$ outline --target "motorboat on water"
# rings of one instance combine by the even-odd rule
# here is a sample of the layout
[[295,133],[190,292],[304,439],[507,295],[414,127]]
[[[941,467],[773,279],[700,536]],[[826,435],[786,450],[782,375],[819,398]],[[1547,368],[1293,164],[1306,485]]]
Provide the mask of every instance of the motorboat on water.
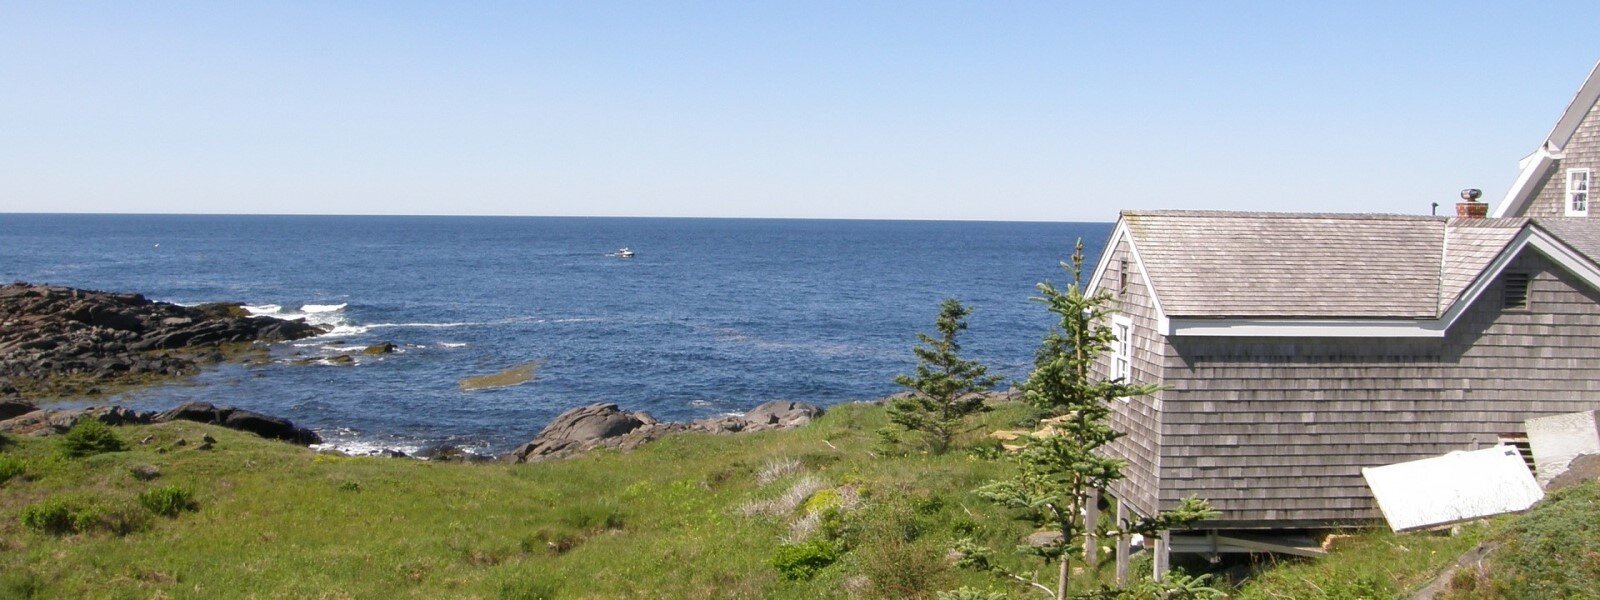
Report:
[[623,247],[611,255],[613,256],[623,258],[633,258],[636,253],[627,247]]

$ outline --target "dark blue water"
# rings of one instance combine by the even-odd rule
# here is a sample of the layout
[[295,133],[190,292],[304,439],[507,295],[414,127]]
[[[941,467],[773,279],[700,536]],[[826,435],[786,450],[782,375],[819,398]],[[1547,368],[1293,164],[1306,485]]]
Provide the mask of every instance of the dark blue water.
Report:
[[[930,330],[941,298],[956,297],[974,309],[964,351],[1006,377],[1025,378],[1035,345],[1053,320],[1031,297],[1039,280],[1064,281],[1059,265],[1081,236],[1093,261],[1110,230],[1110,224],[601,218],[29,215],[0,215],[0,278],[142,293],[153,299],[183,303],[239,300],[271,315],[300,316],[338,327],[335,334],[280,346],[273,365],[219,367],[190,382],[132,392],[113,400],[142,408],[164,408],[190,399],[235,405],[288,417],[346,448],[405,448],[448,442],[497,452],[528,439],[556,414],[574,406],[605,400],[676,421],[738,411],[775,398],[828,404],[897,392],[892,376],[912,370],[915,333]],[[507,388],[463,393],[457,381],[530,361],[544,361],[534,382]],[[292,365],[290,360],[388,340],[403,352],[361,359],[356,366]],[[631,261],[606,256],[623,245],[639,252]]]

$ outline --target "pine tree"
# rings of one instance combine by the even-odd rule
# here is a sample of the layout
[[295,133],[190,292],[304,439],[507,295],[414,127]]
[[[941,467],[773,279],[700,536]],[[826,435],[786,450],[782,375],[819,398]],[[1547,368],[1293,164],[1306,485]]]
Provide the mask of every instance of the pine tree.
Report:
[[1015,477],[990,483],[976,491],[982,497],[1020,511],[1020,517],[1061,535],[1057,544],[1028,550],[1037,559],[1058,564],[1056,587],[1038,583],[1036,576],[1024,576],[994,563],[989,551],[964,540],[959,546],[965,566],[991,571],[1024,583],[1060,599],[1066,597],[1071,560],[1081,554],[1086,538],[1102,539],[1135,532],[1148,534],[1181,527],[1214,515],[1205,500],[1186,498],[1178,509],[1136,522],[1120,530],[1085,520],[1087,504],[1098,500],[1100,490],[1123,478],[1124,461],[1104,453],[1105,447],[1123,435],[1109,425],[1110,403],[1119,398],[1149,395],[1160,387],[1121,380],[1096,378],[1091,370],[1097,359],[1109,352],[1116,338],[1105,324],[1112,313],[1110,294],[1085,295],[1082,279],[1083,256],[1081,239],[1069,264],[1062,264],[1074,281],[1063,291],[1046,282],[1039,284],[1040,302],[1059,317],[1059,325],[1044,339],[1036,355],[1035,367],[1023,388],[1025,399],[1043,414],[1054,418],[1044,433],[1022,438],[1027,444],[1012,455],[1018,466]]
[[[921,344],[912,349],[918,360],[915,375],[897,375],[895,382],[910,389],[910,395],[893,399],[888,410],[890,421],[903,430],[919,435],[930,452],[940,454],[948,451],[955,436],[963,431],[966,417],[984,409],[983,399],[979,394],[993,389],[1002,378],[987,375],[987,367],[976,361],[961,359],[957,333],[968,328],[965,320],[972,312],[953,298],[943,301],[936,325],[939,337],[918,333]],[[893,441],[896,431],[885,431],[885,437]]]

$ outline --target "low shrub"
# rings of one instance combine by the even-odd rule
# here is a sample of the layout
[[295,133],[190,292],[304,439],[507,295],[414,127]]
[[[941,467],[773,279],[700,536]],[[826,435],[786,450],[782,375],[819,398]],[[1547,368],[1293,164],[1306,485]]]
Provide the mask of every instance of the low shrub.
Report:
[[822,570],[837,561],[843,554],[842,545],[832,541],[819,539],[804,543],[780,546],[771,563],[784,578],[795,581],[809,580]]
[[102,453],[122,451],[126,449],[126,445],[109,426],[95,419],[81,419],[67,433],[60,438],[59,446],[62,454],[70,458],[79,458]]
[[198,506],[191,493],[184,489],[171,485],[153,488],[141,493],[138,497],[138,502],[152,513],[167,517],[176,517],[180,512],[197,510]]
[[126,503],[56,498],[48,498],[24,508],[20,517],[24,526],[43,533],[62,535],[77,533],[105,532],[121,536],[144,529],[149,525],[148,514],[139,508]]
[[8,455],[0,455],[0,485],[11,479],[22,475],[26,469],[26,465],[20,458]]
[[22,600],[44,597],[45,584],[40,576],[29,570],[18,569],[14,570],[0,571],[0,597]]
[[56,534],[66,534],[74,531],[75,512],[72,506],[60,499],[51,498],[36,503],[23,509],[20,516],[23,525],[40,532]]

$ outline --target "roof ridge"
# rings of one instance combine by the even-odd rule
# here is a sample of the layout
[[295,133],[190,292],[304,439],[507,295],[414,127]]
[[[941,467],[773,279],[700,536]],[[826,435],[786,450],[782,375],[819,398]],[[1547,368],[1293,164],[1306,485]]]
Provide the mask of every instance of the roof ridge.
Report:
[[1124,217],[1166,216],[1181,217],[1185,216],[1223,218],[1288,219],[1320,219],[1414,221],[1448,221],[1449,217],[1439,216],[1381,213],[1327,213],[1303,212],[1245,211],[1167,209],[1160,210],[1123,210],[1120,214]]

